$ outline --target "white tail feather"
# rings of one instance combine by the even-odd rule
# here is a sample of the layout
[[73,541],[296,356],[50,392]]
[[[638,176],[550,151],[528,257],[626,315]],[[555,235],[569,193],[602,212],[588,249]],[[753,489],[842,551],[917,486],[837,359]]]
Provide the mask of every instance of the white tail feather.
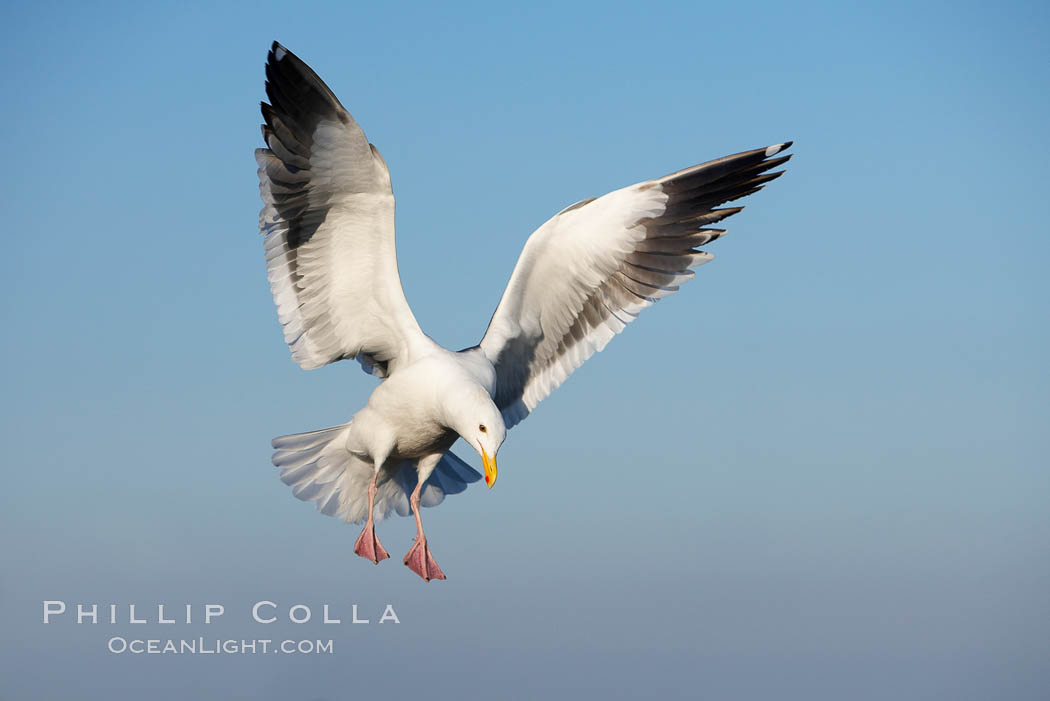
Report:
[[[374,472],[372,464],[351,454],[345,446],[350,424],[315,431],[279,437],[273,440],[273,464],[280,468],[282,481],[291,487],[295,496],[303,501],[316,501],[318,510],[327,515],[338,517],[349,523],[364,521],[367,516],[368,486]],[[380,475],[374,510],[375,519],[380,520],[394,513],[405,516],[411,513],[408,497],[416,486],[417,475],[414,461],[403,461],[397,465],[385,468]],[[422,506],[434,506],[442,502],[446,494],[454,494],[466,490],[466,484],[480,480],[480,474],[449,451],[443,457],[422,489],[420,502]]]

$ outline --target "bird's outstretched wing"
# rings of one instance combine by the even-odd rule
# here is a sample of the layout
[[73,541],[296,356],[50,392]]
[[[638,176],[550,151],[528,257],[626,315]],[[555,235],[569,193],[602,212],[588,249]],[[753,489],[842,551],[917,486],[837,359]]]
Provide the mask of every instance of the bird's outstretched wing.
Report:
[[585,361],[655,301],[678,290],[680,284],[693,277],[692,269],[714,257],[698,248],[720,237],[726,230],[706,227],[740,211],[740,207],[716,209],[720,204],[752,194],[784,171],[766,172],[786,162],[791,156],[774,157],[791,145],[791,141],[722,158],[572,205],[549,220],[529,237],[480,346],[496,370],[496,402],[508,427],[518,423]]
[[270,284],[284,333],[295,361],[307,370],[344,358],[357,357],[365,368],[382,377],[410,356],[426,341],[404,297],[395,258],[394,201],[387,166],[378,151],[323,81],[302,60],[274,41],[266,66],[268,104],[262,103],[263,137],[268,147],[256,151],[263,207],[260,217]]

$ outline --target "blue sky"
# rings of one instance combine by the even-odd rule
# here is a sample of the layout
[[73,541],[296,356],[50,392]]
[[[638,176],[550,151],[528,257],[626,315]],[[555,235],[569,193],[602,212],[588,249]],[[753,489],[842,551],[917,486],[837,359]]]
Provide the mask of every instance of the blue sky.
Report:
[[[8,235],[0,430],[5,440],[7,484],[2,496],[0,697],[334,699],[356,694],[599,698],[608,693],[713,698],[1044,699],[1050,684],[1048,406],[1047,237],[1048,9],[1040,3],[754,4],[696,4],[448,5],[319,3],[129,4],[4,4],[0,20],[8,30],[2,182]],[[256,221],[259,205],[254,161],[266,49],[278,38],[320,72],[387,158],[398,199],[399,262],[407,297],[425,331],[457,349],[478,341],[528,233],[568,203],[729,153],[794,138],[789,174],[750,199],[693,283],[650,310],[508,435],[496,489],[474,488],[424,513],[435,554],[450,581],[424,585],[397,562],[414,532],[409,519],[383,523],[378,532],[395,559],[375,568],[350,552],[357,533],[292,498],[269,464],[270,437],[342,423],[364,403],[374,382],[351,363],[304,373],[291,362],[269,297]],[[263,637],[242,611],[257,600],[398,609],[400,626],[281,627],[292,636],[335,638],[335,656],[132,657],[104,651],[111,635]],[[42,599],[107,603],[226,603],[228,620],[213,627],[41,625]]]

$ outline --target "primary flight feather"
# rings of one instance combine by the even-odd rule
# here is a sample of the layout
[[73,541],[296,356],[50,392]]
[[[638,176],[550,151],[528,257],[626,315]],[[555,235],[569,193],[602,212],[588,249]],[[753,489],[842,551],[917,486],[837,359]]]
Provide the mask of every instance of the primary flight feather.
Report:
[[712,255],[700,249],[726,232],[709,226],[741,210],[718,206],[756,192],[784,171],[771,171],[791,157],[779,155],[791,142],[732,155],[576,203],[555,215],[529,237],[487,330],[479,345],[453,353],[424,335],[404,297],[396,262],[393,196],[389,172],[382,156],[324,82],[299,58],[275,41],[268,55],[262,133],[267,147],[255,151],[263,206],[260,217],[270,285],[292,358],[306,370],[346,358],[356,358],[366,371],[382,379],[365,406],[346,425],[274,439],[274,462],[297,498],[315,501],[322,513],[365,524],[354,551],[376,563],[389,556],[375,534],[374,522],[394,512],[415,517],[418,535],[403,562],[426,580],[445,578],[430,552],[418,512],[482,477],[449,450],[460,437],[480,454],[489,488],[497,478],[496,456],[509,428],[520,422],[594,352],[599,351],[646,307],[677,290]]

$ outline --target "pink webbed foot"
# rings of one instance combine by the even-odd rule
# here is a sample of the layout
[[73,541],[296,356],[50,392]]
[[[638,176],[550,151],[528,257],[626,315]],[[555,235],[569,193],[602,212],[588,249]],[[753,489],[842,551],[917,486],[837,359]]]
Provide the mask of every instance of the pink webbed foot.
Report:
[[354,552],[378,565],[381,560],[389,558],[389,555],[376,536],[373,522],[370,519],[366,524],[355,544]]
[[434,579],[447,579],[430,553],[426,538],[417,537],[414,544],[404,558],[404,564],[426,581]]

